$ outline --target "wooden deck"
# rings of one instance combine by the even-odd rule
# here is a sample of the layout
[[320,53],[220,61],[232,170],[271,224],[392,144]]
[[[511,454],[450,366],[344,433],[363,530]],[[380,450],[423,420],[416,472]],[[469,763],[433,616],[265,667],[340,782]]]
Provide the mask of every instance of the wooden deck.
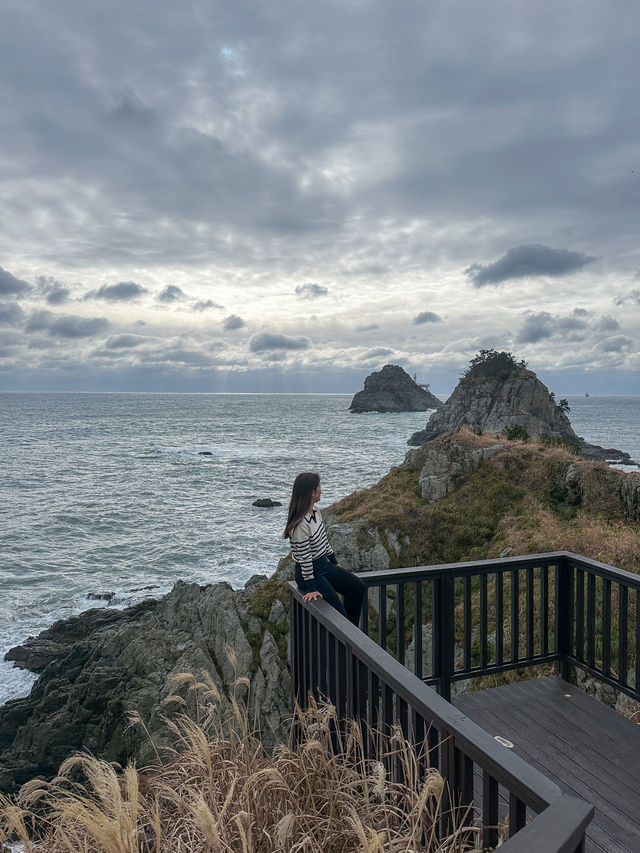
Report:
[[586,853],[640,853],[640,726],[566,682],[553,676],[465,694],[453,698],[453,704],[492,736],[502,736],[513,743],[515,752],[566,791],[594,805],[596,814],[587,830]]

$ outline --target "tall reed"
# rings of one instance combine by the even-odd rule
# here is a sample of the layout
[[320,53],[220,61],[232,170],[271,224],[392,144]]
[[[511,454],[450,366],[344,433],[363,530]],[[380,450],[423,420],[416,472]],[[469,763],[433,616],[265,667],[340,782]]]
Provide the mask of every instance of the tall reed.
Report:
[[[470,825],[469,816],[453,811],[447,814],[448,838],[438,839],[437,830],[449,799],[440,773],[426,766],[414,747],[397,731],[363,733],[369,740],[376,739],[382,761],[366,759],[361,726],[355,722],[340,726],[333,706],[313,703],[308,710],[293,715],[290,739],[268,754],[248,716],[247,702],[231,697],[232,717],[223,718],[215,684],[181,674],[176,680],[198,692],[197,720],[181,712],[166,723],[173,729],[177,745],[155,766],[139,770],[132,765],[122,768],[83,753],[66,759],[52,783],[35,780],[24,785],[16,800],[0,799],[0,840],[20,839],[28,853],[289,853],[463,853],[479,849],[478,827]],[[176,695],[166,705],[184,707]],[[142,723],[135,715],[132,724]]]

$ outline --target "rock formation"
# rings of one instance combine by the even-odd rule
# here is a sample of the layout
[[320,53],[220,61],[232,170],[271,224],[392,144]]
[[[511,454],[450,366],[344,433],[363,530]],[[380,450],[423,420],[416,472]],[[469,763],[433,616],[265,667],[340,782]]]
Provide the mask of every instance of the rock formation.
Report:
[[[274,735],[289,710],[290,687],[286,663],[288,630],[284,570],[274,578],[255,577],[243,589],[234,591],[226,582],[203,587],[179,581],[168,595],[157,601],[146,601],[122,611],[95,609],[62,621],[7,653],[7,658],[40,675],[29,696],[13,700],[0,708],[0,790],[11,790],[35,775],[53,776],[61,762],[75,750],[86,748],[105,759],[122,763],[134,756],[140,765],[153,760],[154,748],[141,730],[127,727],[127,712],[138,711],[157,747],[173,742],[163,719],[170,710],[165,699],[176,696],[174,711],[183,701],[192,710],[196,698],[187,681],[176,683],[173,679],[178,673],[209,674],[218,688],[225,704],[238,676],[249,679],[249,709],[259,713],[265,743],[274,742]],[[232,661],[227,655],[228,647],[233,650]]]
[[510,353],[485,350],[472,360],[471,365],[445,404],[430,417],[425,429],[413,434],[408,443],[413,446],[419,446],[445,433],[453,433],[465,426],[479,432],[500,436],[505,429],[522,428],[530,437],[551,436],[563,439],[577,446],[585,458],[632,463],[629,454],[612,448],[608,449],[589,444],[575,433],[565,412],[532,370],[528,370],[524,362],[516,362]]
[[355,413],[370,412],[387,412],[426,411],[430,409],[437,409],[443,405],[441,401],[427,390],[418,385],[400,366],[388,364],[380,370],[371,374],[365,379],[363,390],[355,394],[350,405],[350,411]]

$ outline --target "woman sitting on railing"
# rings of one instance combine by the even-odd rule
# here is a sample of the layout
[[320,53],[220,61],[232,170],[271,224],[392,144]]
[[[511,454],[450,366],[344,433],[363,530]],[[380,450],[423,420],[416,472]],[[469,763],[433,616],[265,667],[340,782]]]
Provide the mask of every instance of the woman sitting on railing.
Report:
[[[320,478],[318,473],[306,472],[298,475],[294,481],[284,536],[290,540],[291,551],[295,564],[295,580],[305,602],[313,601],[322,598],[357,626],[360,618],[366,587],[360,579],[340,566],[329,542],[321,514],[315,507],[321,496]],[[344,603],[339,599],[338,592],[344,596]]]

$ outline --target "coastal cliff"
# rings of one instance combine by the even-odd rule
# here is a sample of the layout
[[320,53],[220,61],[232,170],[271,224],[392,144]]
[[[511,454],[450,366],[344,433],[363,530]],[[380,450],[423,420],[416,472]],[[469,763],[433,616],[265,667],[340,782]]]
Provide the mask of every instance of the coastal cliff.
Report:
[[444,404],[429,391],[418,384],[398,365],[387,364],[379,371],[374,372],[365,379],[364,389],[354,395],[350,407],[351,413],[378,412],[394,412],[425,411],[439,408]]

